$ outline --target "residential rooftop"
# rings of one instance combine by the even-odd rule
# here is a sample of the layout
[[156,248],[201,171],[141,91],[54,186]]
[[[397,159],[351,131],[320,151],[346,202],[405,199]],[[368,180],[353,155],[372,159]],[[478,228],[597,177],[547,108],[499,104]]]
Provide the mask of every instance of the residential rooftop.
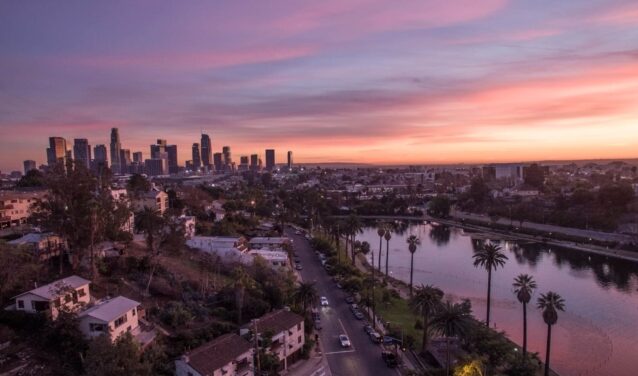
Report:
[[69,277],[58,280],[34,289],[16,296],[17,297],[24,295],[28,293],[36,295],[48,300],[52,300],[59,296],[61,291],[62,290],[70,288],[72,289],[76,289],[82,286],[90,283],[90,281],[75,275]]
[[112,299],[103,301],[92,307],[84,311],[80,315],[80,317],[89,316],[105,322],[111,322],[130,310],[140,305],[140,303],[123,296],[119,296]]
[[252,344],[235,333],[229,333],[221,336],[193,350],[185,355],[184,359],[187,364],[199,373],[203,375],[212,375],[214,371],[224,366],[233,361],[238,357],[252,349]]

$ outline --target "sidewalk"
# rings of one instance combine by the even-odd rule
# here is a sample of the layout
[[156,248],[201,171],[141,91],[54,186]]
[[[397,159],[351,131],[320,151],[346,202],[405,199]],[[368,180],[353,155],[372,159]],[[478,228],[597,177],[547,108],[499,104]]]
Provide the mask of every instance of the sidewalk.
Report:
[[284,371],[280,372],[281,375],[300,376],[332,376],[326,357],[323,354],[321,343],[320,341],[313,351],[313,355],[308,359],[299,361],[294,364]]

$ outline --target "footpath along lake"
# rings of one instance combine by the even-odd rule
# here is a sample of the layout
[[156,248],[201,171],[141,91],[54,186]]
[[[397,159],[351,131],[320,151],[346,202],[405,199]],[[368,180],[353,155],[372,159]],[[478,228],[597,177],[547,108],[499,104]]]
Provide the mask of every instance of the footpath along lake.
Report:
[[[513,279],[519,274],[526,273],[535,277],[538,287],[528,308],[528,347],[531,352],[538,352],[543,360],[545,351],[546,327],[536,306],[536,299],[540,294],[551,290],[560,294],[566,300],[566,312],[559,312],[559,319],[553,330],[551,367],[564,376],[636,376],[638,364],[638,263],[585,253],[580,251],[550,247],[539,244],[522,244],[495,239],[509,259],[505,267],[493,273],[491,324],[504,331],[514,342],[522,343],[522,305],[517,301],[512,288]],[[438,286],[449,296],[456,298],[468,298],[472,301],[473,315],[484,321],[486,309],[487,272],[472,265],[472,255],[487,237],[482,234],[466,233],[460,228],[414,222],[403,226],[393,233],[390,241],[389,272],[396,278],[409,282],[410,256],[406,242],[408,235],[416,235],[422,241],[414,256],[414,285],[431,284]],[[356,240],[368,241],[377,257],[379,246],[379,239],[375,227],[366,227]],[[385,266],[386,243],[383,239],[382,270]]]

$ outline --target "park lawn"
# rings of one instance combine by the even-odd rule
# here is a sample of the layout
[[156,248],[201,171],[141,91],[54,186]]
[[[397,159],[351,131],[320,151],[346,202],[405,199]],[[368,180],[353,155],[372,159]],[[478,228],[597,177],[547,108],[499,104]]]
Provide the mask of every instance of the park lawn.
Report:
[[390,303],[388,304],[381,303],[382,292],[378,292],[375,294],[377,297],[377,312],[382,318],[384,323],[389,321],[390,325],[389,329],[400,328],[403,333],[404,339],[409,335],[414,339],[414,344],[412,348],[419,349],[421,345],[422,335],[422,330],[415,329],[415,323],[418,318],[410,309],[407,300],[399,298],[392,298]]

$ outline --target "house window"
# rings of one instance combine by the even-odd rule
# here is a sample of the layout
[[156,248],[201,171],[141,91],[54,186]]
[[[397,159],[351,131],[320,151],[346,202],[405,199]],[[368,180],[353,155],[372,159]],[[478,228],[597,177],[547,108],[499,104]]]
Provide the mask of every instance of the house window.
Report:
[[18,300],[17,303],[19,309],[24,309],[24,301],[22,300]]
[[106,325],[102,324],[90,323],[89,326],[89,330],[92,332],[105,332],[106,330]]
[[302,337],[300,335],[298,338],[298,342],[300,345],[302,341]]
[[77,290],[77,294],[81,297],[84,297],[86,294],[84,290],[84,288],[79,289]]
[[66,303],[70,302],[72,300],[72,296],[70,294],[66,294],[64,298],[65,302]]
[[54,306],[57,308],[59,308],[61,304],[61,301],[59,297],[55,299],[54,302]]
[[297,326],[297,330],[301,330],[301,324],[300,322]]
[[135,316],[136,314],[136,310],[134,307],[131,312],[132,312],[132,316]]
[[116,328],[127,322],[127,315],[125,314],[114,321],[114,327]]

